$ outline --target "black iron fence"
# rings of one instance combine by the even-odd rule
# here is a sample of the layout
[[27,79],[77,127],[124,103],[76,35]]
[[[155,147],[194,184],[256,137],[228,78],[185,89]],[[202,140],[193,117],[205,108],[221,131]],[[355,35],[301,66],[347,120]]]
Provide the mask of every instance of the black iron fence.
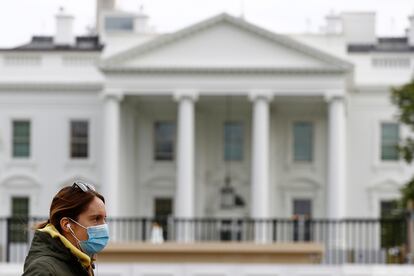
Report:
[[[314,242],[323,244],[325,249],[323,263],[330,264],[355,263],[364,264],[405,263],[407,255],[407,231],[408,227],[406,218],[390,219],[351,219],[337,220],[296,218],[292,219],[281,219],[255,220],[246,218],[212,219],[205,218],[197,219],[179,219],[170,217],[168,218],[114,218],[108,219],[111,238],[111,242],[160,242],[164,241],[185,242],[229,242],[227,241],[266,243]],[[22,262],[27,254],[34,231],[32,226],[45,219],[39,218],[0,218],[0,262]]]

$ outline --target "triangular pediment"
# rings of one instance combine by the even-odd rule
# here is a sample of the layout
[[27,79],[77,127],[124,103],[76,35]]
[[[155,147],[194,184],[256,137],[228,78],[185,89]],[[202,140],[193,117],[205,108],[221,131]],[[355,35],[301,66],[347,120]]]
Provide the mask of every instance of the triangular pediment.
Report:
[[225,13],[174,33],[160,37],[148,42],[106,59],[103,64],[104,68],[210,68],[216,68],[220,69],[233,68],[295,69],[346,70],[350,68],[350,64],[346,62],[284,36],[278,35],[251,24],[241,19],[230,16]]

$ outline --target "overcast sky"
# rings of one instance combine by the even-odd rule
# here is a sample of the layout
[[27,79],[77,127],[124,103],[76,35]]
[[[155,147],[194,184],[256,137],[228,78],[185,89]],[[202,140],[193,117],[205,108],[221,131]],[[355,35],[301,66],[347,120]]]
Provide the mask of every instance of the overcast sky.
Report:
[[[143,5],[147,13],[151,18],[151,24],[160,32],[170,32],[223,12],[238,16],[244,11],[244,15],[247,20],[278,33],[293,33],[309,31],[316,32],[323,23],[324,16],[331,11],[337,12],[346,11],[375,11],[377,15],[377,34],[384,36],[401,36],[408,25],[408,15],[414,13],[414,0],[243,0],[117,0],[117,8],[128,11],[135,12],[139,10],[139,6]],[[75,30],[78,35],[86,33],[87,26],[93,26],[95,21],[95,0],[0,0],[0,47],[11,47],[28,41],[32,35],[48,35],[53,34],[55,26],[54,17],[60,6],[64,6],[67,11],[75,16]]]

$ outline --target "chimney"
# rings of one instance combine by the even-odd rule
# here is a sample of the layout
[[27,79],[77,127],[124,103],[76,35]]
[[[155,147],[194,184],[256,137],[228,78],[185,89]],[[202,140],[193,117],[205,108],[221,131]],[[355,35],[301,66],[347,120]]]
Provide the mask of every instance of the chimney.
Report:
[[409,17],[409,22],[410,22],[407,34],[408,42],[409,46],[414,47],[414,14],[410,16]]
[[59,13],[56,16],[56,31],[54,39],[54,43],[57,45],[64,46],[62,45],[67,46],[74,45],[75,43],[75,38],[73,30],[73,25],[74,17],[70,15],[65,13],[64,9],[62,7],[59,9]]
[[341,34],[342,32],[343,27],[342,24],[342,20],[340,16],[331,11],[330,14],[325,17],[326,21],[326,33],[329,34],[333,35],[334,34]]
[[346,42],[349,44],[355,44],[372,45],[377,43],[376,32],[376,16],[374,12],[351,12],[342,14],[343,26],[343,32],[345,36]]
[[135,17],[134,22],[134,31],[137,33],[147,33],[150,31],[149,24],[149,17],[144,11],[143,6],[140,6],[140,10],[139,11]]
[[103,18],[102,17],[102,13],[106,11],[111,11],[115,10],[115,0],[95,0],[97,1],[96,14],[96,30],[98,33],[101,29],[102,31],[102,22]]

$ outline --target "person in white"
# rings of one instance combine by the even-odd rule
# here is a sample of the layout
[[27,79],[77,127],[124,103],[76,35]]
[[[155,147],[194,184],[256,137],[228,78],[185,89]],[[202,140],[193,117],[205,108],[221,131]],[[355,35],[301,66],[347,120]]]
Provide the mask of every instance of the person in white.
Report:
[[150,238],[151,243],[158,244],[160,244],[164,242],[163,233],[162,227],[156,222],[154,222],[152,226],[151,233],[151,240]]

